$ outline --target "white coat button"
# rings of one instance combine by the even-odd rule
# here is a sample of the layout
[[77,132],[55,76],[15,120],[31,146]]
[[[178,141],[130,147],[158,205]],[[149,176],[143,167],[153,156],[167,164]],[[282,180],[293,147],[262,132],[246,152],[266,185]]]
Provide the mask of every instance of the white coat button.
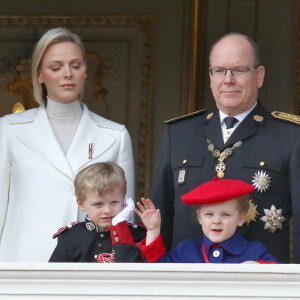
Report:
[[116,242],[119,242],[119,238],[117,236],[115,239]]
[[213,256],[216,257],[216,258],[220,256],[220,251],[218,250],[216,250],[213,252]]
[[113,231],[113,235],[115,235],[116,237],[117,233],[116,231],[115,231]]

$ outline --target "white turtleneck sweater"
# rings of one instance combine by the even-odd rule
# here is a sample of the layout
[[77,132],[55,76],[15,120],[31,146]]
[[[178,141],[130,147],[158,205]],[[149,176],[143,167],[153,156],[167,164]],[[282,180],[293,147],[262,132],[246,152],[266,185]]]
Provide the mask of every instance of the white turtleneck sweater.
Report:
[[[59,103],[47,98],[46,112],[52,128],[58,141],[66,155],[72,142],[81,119],[83,111],[79,101],[71,102],[73,103],[65,104]],[[84,221],[86,213],[81,211],[78,207],[77,216],[79,221]]]
[[81,119],[82,115],[82,109],[79,101],[72,102],[67,104],[59,103],[47,98],[46,112],[51,125],[57,139],[63,150],[66,155],[72,142],[74,138],[76,131]]

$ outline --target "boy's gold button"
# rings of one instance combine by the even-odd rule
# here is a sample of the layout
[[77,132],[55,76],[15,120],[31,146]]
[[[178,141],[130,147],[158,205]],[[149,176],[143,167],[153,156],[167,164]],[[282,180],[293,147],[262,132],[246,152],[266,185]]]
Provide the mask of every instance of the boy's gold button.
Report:
[[265,162],[261,161],[263,162],[260,162],[260,166],[265,166]]
[[187,163],[187,159],[184,159],[183,162],[183,164],[186,164]]

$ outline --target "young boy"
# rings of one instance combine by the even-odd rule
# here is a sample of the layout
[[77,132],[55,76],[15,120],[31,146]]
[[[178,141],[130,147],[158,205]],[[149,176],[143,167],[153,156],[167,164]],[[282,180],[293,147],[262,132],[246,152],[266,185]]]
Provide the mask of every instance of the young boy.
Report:
[[160,233],[160,227],[161,219],[159,210],[155,208],[152,202],[148,199],[142,198],[142,203],[137,203],[140,210],[135,209],[135,212],[139,215],[147,229],[147,237],[139,244],[143,255],[148,262],[202,263],[276,263],[276,259],[271,255],[261,243],[253,241],[249,243],[236,228],[243,225],[246,214],[249,209],[249,199],[248,194],[254,191],[254,187],[242,181],[221,179],[214,178],[212,181],[201,185],[188,193],[182,196],[181,200],[186,204],[196,205],[197,216],[202,228],[204,235],[203,241],[190,240],[182,241],[172,252],[166,253]]
[[77,201],[79,207],[81,211],[86,211],[87,214],[85,222],[73,222],[71,225],[60,228],[53,238],[58,237],[58,243],[49,261],[52,262],[98,262],[102,263],[125,262],[136,262],[141,261],[141,253],[138,244],[146,235],[146,228],[137,225],[127,224],[127,222],[133,215],[134,204],[132,198],[125,198],[126,190],[126,181],[124,172],[122,168],[112,162],[104,162],[91,165],[80,171],[77,175],[74,182]]

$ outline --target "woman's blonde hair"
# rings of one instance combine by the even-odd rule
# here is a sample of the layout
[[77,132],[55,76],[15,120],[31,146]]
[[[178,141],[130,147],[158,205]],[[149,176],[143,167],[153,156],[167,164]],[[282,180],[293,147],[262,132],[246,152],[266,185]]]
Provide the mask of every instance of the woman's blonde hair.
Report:
[[[84,62],[86,62],[86,56],[84,47],[81,40],[79,36],[73,33],[69,30],[65,28],[59,27],[61,28],[55,28],[50,30],[43,34],[43,35],[38,42],[35,47],[32,58],[32,66],[31,70],[32,74],[33,92],[34,100],[39,104],[44,106],[47,94],[45,83],[39,84],[38,79],[39,73],[42,63],[44,55],[49,48],[53,45],[59,43],[70,42],[76,44],[81,50]],[[83,91],[80,94],[80,99],[82,99]]]
[[87,190],[93,189],[97,190],[100,196],[102,196],[108,192],[112,192],[115,188],[120,187],[122,191],[125,198],[126,193],[127,185],[125,174],[123,169],[114,162],[102,162],[93,164],[83,169],[77,174],[74,182],[76,198],[81,201],[85,201],[86,197]]

